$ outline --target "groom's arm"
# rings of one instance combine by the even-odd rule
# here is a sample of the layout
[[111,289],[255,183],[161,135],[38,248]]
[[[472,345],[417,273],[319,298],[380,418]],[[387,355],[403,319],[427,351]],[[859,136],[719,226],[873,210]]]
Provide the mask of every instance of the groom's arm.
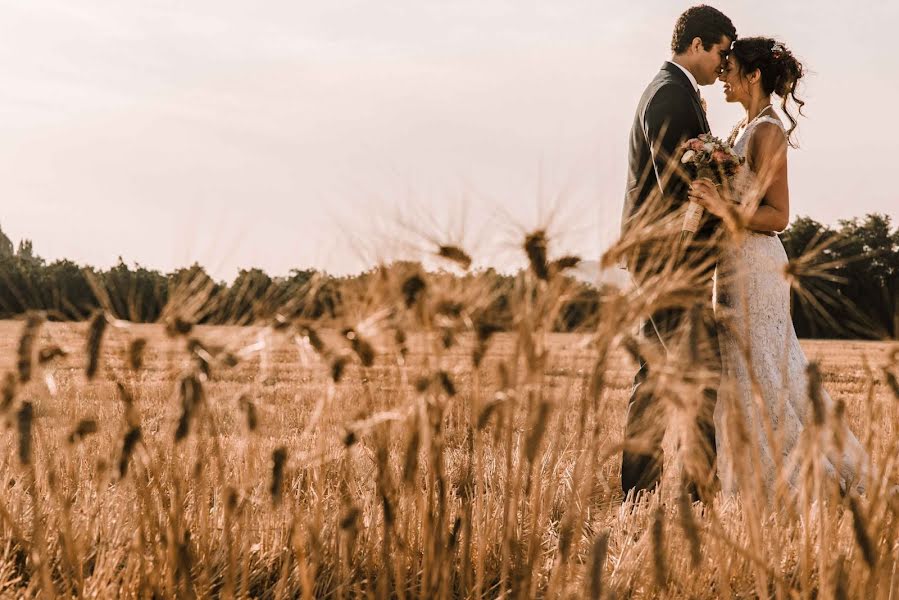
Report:
[[690,92],[682,86],[670,84],[660,88],[648,104],[644,114],[643,125],[645,137],[651,148],[653,167],[664,198],[676,206],[686,199],[689,183],[680,167],[680,146],[683,141],[696,137],[705,131],[696,112]]

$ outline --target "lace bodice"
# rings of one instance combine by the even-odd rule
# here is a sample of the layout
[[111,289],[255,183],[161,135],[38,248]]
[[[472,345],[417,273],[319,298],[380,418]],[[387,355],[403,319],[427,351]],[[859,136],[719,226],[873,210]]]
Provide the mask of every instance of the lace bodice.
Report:
[[[754,172],[750,169],[749,165],[744,163],[733,179],[732,184],[735,199],[742,204],[750,202],[759,190],[755,189],[757,182]],[[763,123],[773,123],[783,131],[783,125],[774,117],[763,115],[749,122],[741,131],[736,128],[733,135],[736,139],[730,140],[734,151],[740,156],[747,158],[749,141],[756,128]]]
[[735,152],[741,156],[746,157],[748,143],[754,130],[763,123],[771,123],[777,126],[783,130],[783,125],[775,118],[767,115],[763,115],[753,120],[746,125],[742,132],[736,131],[739,135],[735,137],[732,143]]

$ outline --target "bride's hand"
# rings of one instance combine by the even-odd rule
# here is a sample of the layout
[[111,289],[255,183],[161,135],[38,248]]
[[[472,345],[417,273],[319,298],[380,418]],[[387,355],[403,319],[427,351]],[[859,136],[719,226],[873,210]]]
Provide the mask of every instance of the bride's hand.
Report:
[[697,203],[713,214],[720,217],[724,215],[726,210],[725,202],[718,189],[710,179],[701,178],[696,180],[692,183],[688,192],[688,199]]

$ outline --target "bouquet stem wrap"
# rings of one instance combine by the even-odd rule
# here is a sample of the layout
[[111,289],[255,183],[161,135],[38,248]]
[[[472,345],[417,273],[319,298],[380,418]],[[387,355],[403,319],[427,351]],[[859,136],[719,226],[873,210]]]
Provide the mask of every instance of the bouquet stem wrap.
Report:
[[[682,237],[688,237],[695,233],[698,229],[700,221],[704,213],[703,206],[693,201],[690,201],[685,215],[682,230]],[[697,179],[704,178],[714,181],[714,174],[711,168],[706,166],[700,166],[697,171]]]

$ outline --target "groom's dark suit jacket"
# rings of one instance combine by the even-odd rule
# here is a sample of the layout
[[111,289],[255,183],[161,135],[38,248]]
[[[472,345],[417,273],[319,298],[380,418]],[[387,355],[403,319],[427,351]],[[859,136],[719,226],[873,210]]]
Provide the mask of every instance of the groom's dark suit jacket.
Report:
[[[674,64],[666,62],[645,90],[638,105],[630,134],[627,187],[622,218],[622,236],[636,222],[638,213],[645,208],[657,209],[663,213],[675,210],[685,202],[689,183],[671,170],[669,161],[676,161],[681,157],[677,147],[684,141],[710,131],[700,98],[686,75]],[[700,234],[707,233],[712,224],[707,217],[701,225]],[[645,206],[648,202],[663,204],[650,207]]]
[[[680,160],[679,146],[684,141],[710,130],[698,95],[687,76],[676,65],[666,62],[644,92],[637,109],[630,137],[628,182],[622,221],[622,235],[645,221],[640,214],[643,210],[653,215],[650,223],[675,211],[687,200],[688,181],[676,174],[671,175],[670,160]],[[621,479],[623,492],[652,489],[661,479],[664,460],[661,448],[666,422],[650,409],[657,400],[653,385],[643,386],[654,367],[641,358],[628,408],[625,439],[649,441],[651,446],[642,450],[625,450],[622,456]],[[718,392],[712,386],[702,390],[699,415],[696,421],[702,445],[707,472],[693,474],[700,480],[687,483],[695,501],[702,489],[714,489],[716,437],[712,417]],[[721,369],[712,307],[711,269],[705,282],[697,281],[697,285],[708,285],[698,292],[707,297],[702,320],[709,344],[700,354],[696,368],[717,372]],[[647,338],[671,339],[678,332],[684,313],[684,308],[675,307],[656,311],[642,329]],[[716,253],[712,238],[719,220],[705,217],[694,237],[697,242],[686,247],[680,260],[699,265],[705,264],[709,252]],[[642,262],[658,253],[671,253],[673,246],[663,240],[656,249],[648,241],[638,245],[626,260],[638,284],[640,275],[650,274],[644,266],[656,267],[656,262]],[[674,233],[680,239],[679,228]]]

